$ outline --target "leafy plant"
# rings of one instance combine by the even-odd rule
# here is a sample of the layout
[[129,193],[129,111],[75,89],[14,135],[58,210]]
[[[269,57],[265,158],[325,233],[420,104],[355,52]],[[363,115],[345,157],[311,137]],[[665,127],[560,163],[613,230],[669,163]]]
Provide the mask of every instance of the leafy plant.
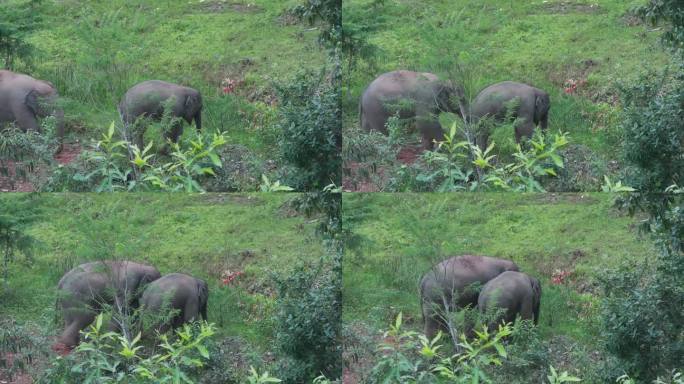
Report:
[[260,186],[260,190],[263,192],[276,192],[289,191],[293,191],[293,188],[285,185],[281,185],[279,181],[271,182],[266,175],[262,174],[262,183]]
[[171,148],[170,161],[160,162],[156,160],[157,155],[150,153],[153,146],[152,141],[142,150],[124,140],[116,140],[115,135],[115,125],[113,121],[107,131],[91,150],[84,151],[82,156],[89,169],[88,173],[77,173],[73,178],[84,183],[95,183],[97,192],[122,190],[126,191],[139,190],[149,190],[199,192],[205,191],[200,184],[201,178],[215,175],[214,169],[223,165],[216,151],[227,143],[227,137],[222,133],[215,133],[209,139],[197,132],[194,138],[182,143],[169,143]]
[[422,182],[437,183],[436,191],[444,192],[458,190],[485,190],[530,191],[541,192],[545,190],[538,180],[544,177],[557,175],[555,169],[563,167],[563,161],[557,152],[568,143],[567,135],[562,133],[554,135],[553,141],[548,141],[540,132],[535,132],[535,136],[529,140],[529,149],[524,149],[522,145],[517,145],[517,151],[514,155],[515,162],[506,164],[497,164],[492,152],[496,144],[492,141],[484,151],[478,146],[469,141],[457,141],[458,124],[454,122],[444,137],[443,141],[438,142],[437,151],[424,152],[423,157],[432,172],[419,174],[417,178]]
[[247,378],[247,382],[250,384],[260,384],[275,383],[279,383],[282,381],[274,377],[271,377],[267,371],[260,375],[259,374],[254,367],[250,366],[250,374]]
[[190,372],[204,366],[204,362],[209,359],[206,342],[215,332],[214,326],[205,322],[191,326],[187,324],[177,331],[173,340],[166,335],[160,335],[160,352],[145,357],[145,349],[140,343],[140,333],[130,341],[115,332],[104,332],[102,328],[103,316],[101,313],[84,334],[85,340],[67,357],[57,359],[41,377],[38,383],[68,382],[103,383],[193,383]]
[[550,372],[547,378],[550,384],[559,384],[571,382],[578,382],[582,381],[581,379],[570,375],[565,371],[559,374],[552,365],[548,367]]
[[402,316],[400,312],[391,328],[382,336],[386,341],[381,344],[378,351],[382,357],[374,367],[369,382],[374,383],[400,382],[405,383],[488,383],[492,382],[485,373],[484,368],[491,365],[501,365],[501,359],[508,355],[501,341],[512,333],[510,325],[501,325],[495,334],[490,334],[486,327],[479,331],[475,331],[475,338],[468,340],[463,333],[460,337],[459,345],[462,351],[450,356],[445,356],[441,351],[444,347],[439,343],[443,335],[440,331],[432,340],[428,340],[424,335],[411,331],[402,331]]

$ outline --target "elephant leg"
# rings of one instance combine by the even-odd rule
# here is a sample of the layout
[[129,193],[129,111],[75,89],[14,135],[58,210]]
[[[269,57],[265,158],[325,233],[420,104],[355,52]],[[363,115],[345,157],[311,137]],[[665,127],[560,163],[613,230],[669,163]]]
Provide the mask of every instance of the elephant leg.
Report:
[[65,328],[58,340],[61,343],[71,348],[75,346],[79,343],[80,335],[80,331],[86,329],[95,320],[96,314],[94,311],[83,310],[76,314],[66,315],[65,318]]
[[516,143],[520,143],[523,136],[528,138],[532,138],[534,128],[534,124],[531,120],[527,119],[527,120],[516,125],[515,129],[515,133]]
[[17,125],[20,128],[24,131],[39,131],[40,127],[37,119],[34,113],[28,108],[24,105],[21,105],[14,108],[14,114]]
[[199,309],[199,303],[193,300],[194,301],[187,302],[183,312],[183,323],[187,323],[192,322],[198,319]]
[[488,133],[484,132],[479,132],[475,138],[475,143],[482,151],[483,152],[487,149],[488,143],[488,137],[489,137]]
[[171,149],[170,145],[168,142],[169,140],[174,143],[178,143],[179,137],[181,136],[183,129],[182,121],[177,121],[172,124],[170,128],[163,133],[164,143],[160,151],[161,154],[168,155]]

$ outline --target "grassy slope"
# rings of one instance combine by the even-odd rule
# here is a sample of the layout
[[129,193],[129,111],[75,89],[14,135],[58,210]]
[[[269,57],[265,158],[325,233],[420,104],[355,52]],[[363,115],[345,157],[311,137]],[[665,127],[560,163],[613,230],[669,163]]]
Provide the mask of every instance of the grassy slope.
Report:
[[[316,32],[303,25],[286,25],[281,19],[282,12],[299,2],[292,0],[222,1],[114,0],[85,2],[70,0],[46,3],[45,28],[31,39],[43,54],[37,60],[36,75],[53,82],[67,99],[66,111],[73,127],[86,137],[93,137],[113,120],[118,120],[116,104],[129,87],[143,80],[157,79],[180,83],[200,89],[204,96],[204,125],[210,130],[221,129],[229,132],[232,141],[265,153],[273,143],[266,142],[262,116],[272,114],[263,102],[248,106],[246,96],[250,94],[256,99],[266,101],[272,81],[285,79],[302,67],[316,68],[324,63],[324,55],[316,44]],[[238,96],[220,97],[220,80],[226,78],[246,80],[244,84],[238,87]]]
[[[548,91],[552,99],[550,129],[570,132],[573,142],[585,144],[609,158],[614,158],[616,136],[613,104],[615,92],[614,82],[634,77],[642,68],[663,65],[665,56],[655,42],[658,34],[640,25],[632,25],[625,12],[644,2],[636,0],[562,1],[557,0],[541,1],[480,0],[466,1],[389,1],[375,11],[368,10],[371,0],[349,0],[344,3],[345,20],[351,23],[371,26],[370,42],[380,48],[375,69],[363,65],[353,73],[345,102],[346,127],[357,125],[357,101],[366,85],[380,73],[402,68],[443,73],[440,68],[461,52],[466,54],[473,79],[470,85],[473,97],[486,85],[505,80],[515,80],[533,84]],[[568,96],[562,91],[563,83],[568,79],[587,79],[587,85],[580,88],[579,96]],[[498,131],[494,138],[501,148],[513,149],[513,134]],[[598,100],[597,104],[591,102],[590,98]]]
[[[345,195],[344,203],[345,225],[360,236],[362,246],[347,251],[344,275],[344,316],[347,321],[363,319],[376,329],[385,329],[399,310],[413,320],[413,327],[420,329],[421,321],[418,287],[420,276],[433,264],[449,256],[468,253],[510,258],[520,265],[523,270],[541,279],[543,287],[541,315],[541,333],[547,337],[565,335],[588,344],[597,334],[597,302],[593,283],[600,272],[623,261],[640,259],[653,253],[651,242],[638,238],[633,227],[635,220],[621,215],[611,207],[612,196],[599,194],[589,195],[488,194],[363,194]],[[551,285],[551,276],[556,269],[574,271],[567,286]]]
[[[53,195],[36,197],[43,211],[43,219],[29,230],[41,243],[41,249],[30,266],[15,262],[11,267],[10,293],[4,297],[1,315],[9,315],[19,320],[36,322],[44,329],[53,329],[60,326],[53,323],[55,287],[62,274],[72,266],[86,260],[114,257],[152,263],[164,274],[174,272],[188,273],[206,279],[210,285],[209,320],[218,324],[222,335],[238,335],[265,346],[271,333],[269,318],[272,303],[268,274],[285,270],[299,259],[315,260],[323,251],[310,220],[290,215],[280,206],[292,196],[270,194],[244,195],[129,194],[99,195],[89,194],[67,195]],[[220,286],[220,275],[223,270],[244,270],[246,275],[238,277],[239,288]]]

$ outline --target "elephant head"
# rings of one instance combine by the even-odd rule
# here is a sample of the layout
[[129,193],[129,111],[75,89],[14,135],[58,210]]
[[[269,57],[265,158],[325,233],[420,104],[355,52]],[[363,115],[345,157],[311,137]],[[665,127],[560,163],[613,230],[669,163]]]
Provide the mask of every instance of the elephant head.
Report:
[[194,119],[195,125],[197,130],[200,131],[202,125],[201,118],[202,106],[203,106],[201,94],[195,90],[190,90],[187,95],[184,103],[185,109],[185,119],[190,125]]
[[436,103],[440,111],[452,112],[462,117],[465,116],[467,104],[464,87],[456,84],[450,80],[445,81],[440,81],[437,86],[436,95]]

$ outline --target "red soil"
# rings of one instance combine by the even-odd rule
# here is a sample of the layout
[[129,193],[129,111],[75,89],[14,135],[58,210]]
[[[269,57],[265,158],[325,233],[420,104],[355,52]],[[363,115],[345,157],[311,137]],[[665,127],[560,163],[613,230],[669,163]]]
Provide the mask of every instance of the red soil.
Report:
[[[30,192],[35,191],[35,186],[30,181],[17,178],[14,172],[17,162],[9,161],[4,164],[8,166],[10,175],[8,176],[0,176],[0,192]],[[79,155],[82,151],[81,143],[65,143],[61,151],[54,156],[54,158],[59,164],[64,165],[73,162]],[[34,171],[38,174],[45,171],[44,166],[39,164]]]

